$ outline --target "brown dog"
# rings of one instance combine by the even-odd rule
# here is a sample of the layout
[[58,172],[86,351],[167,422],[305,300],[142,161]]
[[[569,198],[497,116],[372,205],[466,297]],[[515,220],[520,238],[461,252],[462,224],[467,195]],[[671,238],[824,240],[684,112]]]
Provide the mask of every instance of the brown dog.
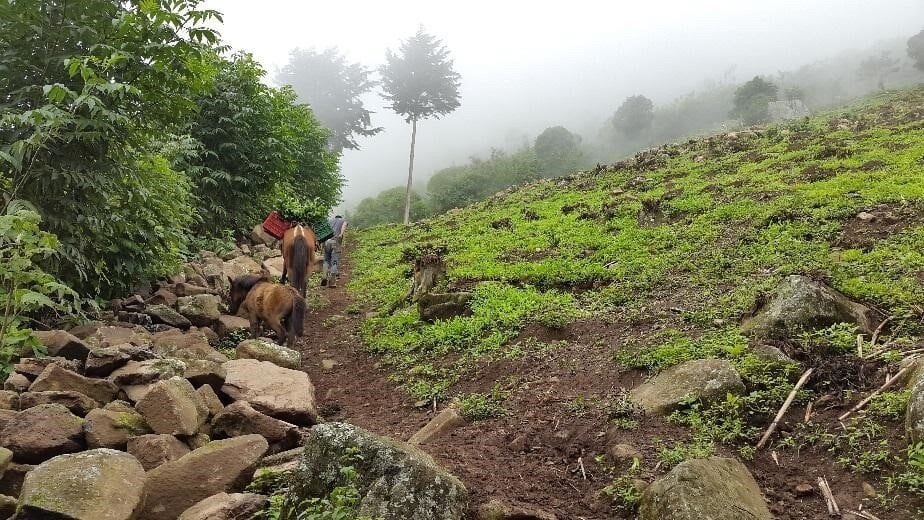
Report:
[[[231,288],[231,299],[230,314],[236,315],[242,304],[246,307],[250,323],[251,335],[255,338],[261,337],[262,329],[261,324],[264,323],[276,332],[279,344],[285,344],[291,349],[294,345],[296,338],[304,334],[305,299],[292,287],[273,283],[267,279],[265,275],[244,275],[233,280]],[[288,332],[282,325],[283,320],[286,320]]]

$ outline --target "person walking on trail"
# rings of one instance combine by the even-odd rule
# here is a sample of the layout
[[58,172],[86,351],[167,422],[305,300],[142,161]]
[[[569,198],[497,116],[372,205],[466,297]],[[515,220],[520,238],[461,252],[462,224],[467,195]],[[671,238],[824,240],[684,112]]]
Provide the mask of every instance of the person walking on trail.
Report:
[[334,235],[323,243],[324,255],[322,284],[332,288],[337,287],[336,282],[339,277],[339,264],[342,253],[343,235],[348,225],[341,215],[337,215],[328,221]]

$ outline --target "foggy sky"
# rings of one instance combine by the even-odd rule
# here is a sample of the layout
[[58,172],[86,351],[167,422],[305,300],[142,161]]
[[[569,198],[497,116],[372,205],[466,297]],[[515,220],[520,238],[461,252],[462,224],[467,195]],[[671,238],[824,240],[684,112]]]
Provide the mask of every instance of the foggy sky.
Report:
[[[350,59],[374,68],[383,63],[385,48],[397,48],[401,39],[412,35],[420,24],[445,42],[462,77],[460,109],[444,118],[419,122],[414,178],[424,179],[440,168],[466,162],[470,155],[484,155],[491,146],[513,148],[525,137],[532,139],[547,126],[562,125],[589,138],[627,96],[642,93],[659,105],[702,84],[703,80],[727,77],[738,80],[795,68],[849,49],[863,49],[884,38],[909,36],[924,28],[924,0],[753,0],[541,1],[469,0],[457,2],[356,0],[339,2],[306,2],[302,0],[207,0],[208,6],[224,13],[223,37],[234,49],[252,52],[272,75],[287,62],[290,49],[337,46]],[[360,151],[345,151],[341,164],[347,183],[344,193],[346,207],[385,188],[403,184],[406,180],[410,129],[404,121],[383,107],[377,95],[368,98],[375,125],[386,128],[380,135],[359,139]]]

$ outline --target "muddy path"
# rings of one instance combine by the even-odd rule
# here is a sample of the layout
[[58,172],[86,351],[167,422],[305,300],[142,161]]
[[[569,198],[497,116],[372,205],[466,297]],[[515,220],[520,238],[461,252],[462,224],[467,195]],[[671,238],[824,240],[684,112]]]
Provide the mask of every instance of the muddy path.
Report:
[[[489,392],[498,382],[507,386],[506,415],[468,424],[420,447],[463,481],[471,493],[472,510],[492,499],[540,508],[562,519],[632,519],[636,514],[613,509],[610,501],[600,497],[600,491],[612,481],[611,465],[601,462],[608,446],[622,442],[637,447],[643,456],[648,481],[664,473],[658,463],[658,447],[690,439],[690,430],[655,417],[640,417],[638,430],[627,431],[611,427],[603,404],[645,380],[643,373],[619,370],[604,344],[612,345],[642,332],[620,323],[584,322],[556,334],[540,327],[527,327],[520,337],[558,345],[547,352],[481,366],[453,389],[460,392]],[[413,398],[389,379],[389,372],[363,348],[359,330],[365,308],[353,301],[344,287],[351,273],[347,264],[337,288],[315,288],[315,302],[306,318],[304,338],[298,344],[303,356],[303,367],[315,385],[322,415],[326,421],[345,421],[392,438],[406,440],[435,415],[432,406],[416,406]],[[778,462],[767,449],[745,464],[751,469],[778,520],[828,518],[823,499],[819,494],[796,494],[795,488],[824,476],[838,483],[837,499],[846,507],[858,507],[863,497],[863,479],[840,468],[823,452],[779,453]],[[717,445],[717,454],[737,458],[737,452]],[[801,417],[802,411],[793,409],[792,416]],[[438,403],[438,412],[447,403]]]

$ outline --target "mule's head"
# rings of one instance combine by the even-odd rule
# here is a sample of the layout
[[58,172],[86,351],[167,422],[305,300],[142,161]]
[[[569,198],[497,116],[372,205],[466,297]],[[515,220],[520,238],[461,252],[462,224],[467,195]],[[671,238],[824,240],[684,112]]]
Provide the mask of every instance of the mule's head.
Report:
[[231,315],[236,315],[241,305],[254,285],[261,281],[265,281],[265,277],[261,275],[244,275],[236,278],[231,282],[230,297],[231,301],[229,310]]

